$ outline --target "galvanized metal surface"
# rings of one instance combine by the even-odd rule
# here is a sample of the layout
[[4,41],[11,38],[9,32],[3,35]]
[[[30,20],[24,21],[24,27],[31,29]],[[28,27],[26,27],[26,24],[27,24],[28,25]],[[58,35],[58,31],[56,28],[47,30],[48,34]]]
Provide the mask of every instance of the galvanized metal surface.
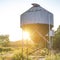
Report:
[[48,11],[40,6],[36,6],[38,7],[34,6],[32,7],[21,15],[21,26],[23,26],[25,24],[49,24],[49,20],[50,20],[50,24],[53,25],[53,14]]

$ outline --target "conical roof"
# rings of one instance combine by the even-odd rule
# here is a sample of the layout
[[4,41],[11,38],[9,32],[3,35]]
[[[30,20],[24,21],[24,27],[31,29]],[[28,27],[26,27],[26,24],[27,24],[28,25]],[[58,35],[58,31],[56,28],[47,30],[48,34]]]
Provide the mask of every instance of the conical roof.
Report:
[[34,5],[32,7],[21,15],[21,25],[28,24],[49,24],[49,20],[50,20],[50,24],[53,25],[53,14],[48,11],[47,10],[43,8],[39,5],[35,3],[31,4]]

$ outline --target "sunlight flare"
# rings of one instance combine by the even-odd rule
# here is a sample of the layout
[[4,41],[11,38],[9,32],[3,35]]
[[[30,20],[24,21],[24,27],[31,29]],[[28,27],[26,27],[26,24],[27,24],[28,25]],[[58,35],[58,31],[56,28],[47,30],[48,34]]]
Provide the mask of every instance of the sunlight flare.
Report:
[[30,40],[30,36],[29,32],[25,31],[23,33],[23,39],[25,40],[29,39],[27,40]]

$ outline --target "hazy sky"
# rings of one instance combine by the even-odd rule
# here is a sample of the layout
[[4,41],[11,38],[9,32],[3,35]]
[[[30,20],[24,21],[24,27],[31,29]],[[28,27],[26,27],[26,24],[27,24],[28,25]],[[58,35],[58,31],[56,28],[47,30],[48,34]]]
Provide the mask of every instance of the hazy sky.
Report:
[[9,34],[12,41],[13,40],[19,39],[17,40],[21,39],[21,35],[20,22],[20,15],[27,10],[33,5],[30,4],[34,3],[38,3],[39,4],[46,9],[54,14],[54,30],[56,30],[60,23],[60,0],[0,0],[0,34]]

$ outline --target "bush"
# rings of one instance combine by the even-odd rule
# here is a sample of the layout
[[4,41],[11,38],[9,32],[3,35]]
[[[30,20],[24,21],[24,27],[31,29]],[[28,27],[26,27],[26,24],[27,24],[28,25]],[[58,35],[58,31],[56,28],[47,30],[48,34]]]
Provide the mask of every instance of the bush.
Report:
[[41,49],[40,53],[42,57],[43,56],[48,55],[49,54],[49,50],[46,48],[42,49]]
[[[23,60],[27,60],[26,56],[25,56],[18,52],[19,53],[15,53],[12,58],[12,60],[22,60],[23,57]],[[28,60],[31,60],[29,57]]]
[[0,52],[5,52],[12,51],[12,48],[8,47],[0,47]]

